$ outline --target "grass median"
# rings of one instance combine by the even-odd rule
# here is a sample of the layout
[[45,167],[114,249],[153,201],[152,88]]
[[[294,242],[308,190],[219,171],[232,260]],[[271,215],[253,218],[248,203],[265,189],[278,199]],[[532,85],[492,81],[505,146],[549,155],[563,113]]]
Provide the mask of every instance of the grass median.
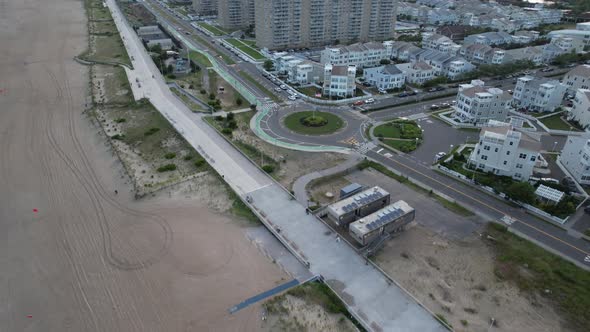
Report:
[[238,40],[233,38],[228,38],[230,39],[226,39],[226,41],[255,60],[264,60],[267,58],[262,55],[262,54],[246,44]]
[[289,129],[297,133],[307,135],[324,135],[333,133],[344,127],[345,123],[340,117],[331,113],[315,111],[304,111],[290,114],[284,120],[284,125]]

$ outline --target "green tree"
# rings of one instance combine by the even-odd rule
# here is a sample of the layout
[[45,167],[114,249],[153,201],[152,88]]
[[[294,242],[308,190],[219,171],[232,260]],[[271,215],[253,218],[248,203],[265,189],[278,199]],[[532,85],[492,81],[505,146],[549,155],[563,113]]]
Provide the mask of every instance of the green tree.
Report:
[[263,65],[263,67],[266,71],[270,71],[273,70],[274,66],[274,64],[272,60],[266,60]]
[[535,202],[536,198],[535,194],[535,190],[533,186],[527,182],[514,182],[506,188],[506,194],[511,198],[527,204],[532,204]]
[[392,62],[388,59],[381,59],[380,62],[381,65],[387,65],[391,63]]

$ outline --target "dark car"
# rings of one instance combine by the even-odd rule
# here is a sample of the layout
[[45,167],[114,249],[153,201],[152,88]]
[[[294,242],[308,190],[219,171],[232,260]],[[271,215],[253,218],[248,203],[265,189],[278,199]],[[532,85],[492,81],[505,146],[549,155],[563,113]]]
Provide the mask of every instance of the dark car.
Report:
[[409,91],[408,96],[413,96],[417,95],[417,92],[415,91],[411,91],[413,92],[410,92]]
[[399,98],[403,98],[408,96],[408,93],[404,92],[399,94],[398,95]]
[[437,88],[432,88],[428,89],[428,92],[433,92],[437,91]]
[[584,213],[585,212],[590,214],[590,206],[586,206],[584,209]]
[[434,91],[442,91],[446,89],[445,87],[436,87],[436,90]]

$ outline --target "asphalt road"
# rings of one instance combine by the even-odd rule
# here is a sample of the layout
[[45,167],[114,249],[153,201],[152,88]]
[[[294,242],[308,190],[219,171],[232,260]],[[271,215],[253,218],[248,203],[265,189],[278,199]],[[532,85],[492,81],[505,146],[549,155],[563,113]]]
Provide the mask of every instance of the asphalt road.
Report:
[[410,177],[456,200],[471,209],[479,212],[494,220],[498,220],[505,215],[515,218],[515,222],[508,226],[529,238],[545,248],[556,252],[585,268],[590,270],[590,262],[584,262],[585,258],[590,255],[590,243],[572,236],[562,229],[549,223],[540,220],[526,213],[520,208],[512,207],[497,199],[472,187],[438,173],[426,166],[416,162],[410,155],[385,155],[387,150],[377,147],[367,153],[367,156],[382,164],[397,170]]

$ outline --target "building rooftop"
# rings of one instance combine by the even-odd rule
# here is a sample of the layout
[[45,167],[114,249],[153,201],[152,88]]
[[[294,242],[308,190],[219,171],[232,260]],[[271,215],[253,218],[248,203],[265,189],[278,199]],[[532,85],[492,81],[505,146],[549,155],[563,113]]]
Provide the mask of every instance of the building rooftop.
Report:
[[333,66],[332,67],[332,75],[342,76],[346,76],[348,75],[348,71],[350,66],[346,65],[335,65]]
[[343,215],[360,207],[369,204],[389,195],[389,193],[380,187],[376,186],[365,190],[350,197],[344,199],[340,201],[334,203],[328,206],[328,210],[333,212],[333,214],[338,216]]
[[565,194],[564,192],[555,189],[544,185],[541,185],[536,189],[535,194],[538,196],[557,203],[558,202],[562,200]]
[[385,207],[373,213],[354,222],[349,225],[349,229],[356,234],[366,234],[391,222],[406,214],[410,213],[415,210],[404,201],[400,200]]
[[387,74],[394,75],[401,74],[403,73],[397,66],[393,64],[391,64],[383,66],[382,72]]
[[567,75],[573,75],[577,76],[590,77],[590,65],[579,65],[567,73]]

